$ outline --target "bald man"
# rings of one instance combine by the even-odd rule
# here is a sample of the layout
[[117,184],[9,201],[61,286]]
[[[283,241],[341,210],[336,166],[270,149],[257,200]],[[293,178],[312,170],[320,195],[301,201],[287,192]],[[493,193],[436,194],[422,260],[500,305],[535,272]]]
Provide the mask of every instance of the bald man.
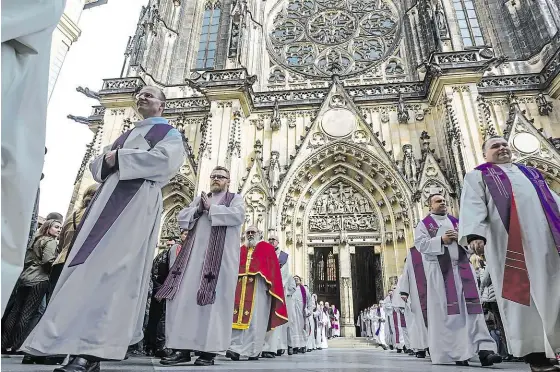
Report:
[[241,247],[239,270],[233,314],[233,329],[230,347],[227,356],[236,362],[242,357],[247,357],[251,360],[257,360],[263,348],[266,332],[284,324],[288,321],[288,316],[284,296],[280,267],[273,246],[262,240],[262,234],[256,226],[251,226],[245,231],[246,244]]

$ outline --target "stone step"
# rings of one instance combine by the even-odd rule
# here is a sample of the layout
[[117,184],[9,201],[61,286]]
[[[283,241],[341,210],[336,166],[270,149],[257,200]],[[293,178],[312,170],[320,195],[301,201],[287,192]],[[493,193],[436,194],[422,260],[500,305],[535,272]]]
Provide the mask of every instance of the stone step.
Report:
[[328,340],[329,348],[378,348],[377,344],[373,341],[368,341],[367,338],[358,337],[354,338],[340,337]]

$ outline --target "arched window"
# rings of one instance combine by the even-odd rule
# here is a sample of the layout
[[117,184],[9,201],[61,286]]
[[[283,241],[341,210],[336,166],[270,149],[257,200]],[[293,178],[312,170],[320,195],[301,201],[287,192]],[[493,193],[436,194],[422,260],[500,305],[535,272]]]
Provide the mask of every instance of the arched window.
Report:
[[480,46],[484,45],[484,41],[474,6],[473,1],[471,0],[453,0],[453,3],[456,14],[460,32],[464,47]]
[[203,20],[200,37],[196,65],[197,69],[213,68],[215,66],[215,62],[217,45],[217,38],[221,12],[219,1],[215,3],[207,3],[203,16]]

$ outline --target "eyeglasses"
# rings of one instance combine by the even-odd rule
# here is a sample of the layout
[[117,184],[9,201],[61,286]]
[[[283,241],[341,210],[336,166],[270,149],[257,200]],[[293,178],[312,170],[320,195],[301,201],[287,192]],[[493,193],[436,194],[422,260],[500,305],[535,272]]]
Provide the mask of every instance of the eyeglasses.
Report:
[[211,175],[210,178],[212,180],[223,180],[228,179],[228,177],[221,175]]

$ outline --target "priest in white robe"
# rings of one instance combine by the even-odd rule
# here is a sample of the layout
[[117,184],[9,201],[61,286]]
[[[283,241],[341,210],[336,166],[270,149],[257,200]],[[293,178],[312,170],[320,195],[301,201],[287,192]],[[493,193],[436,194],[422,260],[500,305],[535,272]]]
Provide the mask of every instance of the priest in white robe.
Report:
[[291,320],[289,328],[290,340],[290,345],[292,348],[294,353],[306,353],[307,333],[307,318],[312,315],[309,306],[307,291],[302,283],[301,277],[297,276],[293,277],[296,285],[296,289],[292,295],[293,307],[294,308],[293,317]]
[[398,306],[394,303],[395,291],[396,287],[394,285],[391,290],[390,289],[387,296],[384,300],[384,305],[386,320],[386,331],[385,338],[388,345],[391,350],[396,349],[397,353],[401,353],[404,345],[404,340]]
[[397,282],[397,285],[394,290],[392,301],[394,310],[396,313],[397,319],[400,329],[402,333],[401,338],[403,351],[412,354],[412,350],[410,347],[410,341],[408,331],[408,320],[406,316],[406,303],[403,299],[399,294],[399,285],[403,277],[401,273]]
[[[310,304],[309,309],[312,315],[308,317],[309,333],[307,343],[307,352],[317,349],[316,339],[317,325],[316,320],[315,313],[317,306],[317,298],[316,294],[312,294],[310,298]],[[309,292],[309,287],[305,286],[307,291]]]
[[319,350],[324,349],[328,349],[328,335],[327,330],[331,327],[330,318],[328,311],[323,302],[324,301],[320,301],[319,306],[317,310],[318,326],[317,333],[317,344]]
[[268,332],[265,338],[265,343],[262,355],[263,358],[272,358],[275,356],[280,356],[288,350],[288,331],[290,320],[290,316],[293,306],[293,302],[291,296],[296,289],[296,285],[290,272],[289,263],[289,254],[281,249],[279,245],[279,239],[277,235],[274,234],[270,235],[268,240],[274,247],[280,264],[286,304],[288,311],[288,315],[289,319],[287,324],[284,324]]
[[78,226],[72,247],[46,310],[40,321],[23,345],[21,350],[34,355],[63,355],[70,354],[75,356],[67,366],[57,368],[55,371],[68,372],[97,369],[99,360],[123,360],[128,346],[141,340],[151,269],[155,251],[163,206],[161,190],[178,171],[185,160],[185,154],[182,136],[161,116],[165,106],[165,96],[157,87],[145,86],[136,96],[138,110],[146,119],[136,123],[133,129],[124,133],[114,142],[110,151],[97,157],[90,166],[94,179],[101,184]]
[[1,91],[2,103],[1,112],[1,150],[2,156],[1,175],[2,223],[1,248],[1,310],[3,314],[13,288],[23,268],[24,260],[31,221],[45,155],[46,118],[48,91],[49,68],[52,34],[64,10],[65,0],[3,0],[1,12],[1,40],[2,44]]
[[233,310],[240,258],[240,245],[241,227],[245,219],[244,199],[239,195],[229,192],[230,173],[226,168],[218,166],[210,174],[210,195],[203,192],[186,208],[179,212],[178,221],[181,228],[189,229],[189,233],[162,288],[155,297],[166,300],[166,347],[174,350],[173,354],[159,362],[165,365],[174,365],[191,361],[191,351],[197,351],[201,353],[195,364],[201,366],[213,365],[216,353],[224,356],[230,345],[232,332],[231,315]]
[[468,244],[479,255],[484,254],[490,274],[503,323],[509,352],[517,357],[524,357],[534,371],[553,371],[560,370],[559,366],[552,366],[547,358],[554,358],[554,351],[560,350],[560,241],[559,210],[560,198],[547,185],[539,171],[513,162],[508,142],[500,137],[493,137],[486,141],[482,148],[487,163],[466,174],[461,201],[461,216],[459,228],[461,244]]
[[262,234],[256,226],[249,226],[246,231],[246,245],[241,247],[239,270],[233,313],[233,330],[230,347],[226,356],[235,361],[239,361],[241,357],[247,357],[251,360],[258,360],[263,347],[266,332],[286,323],[288,314],[286,309],[279,263],[273,246],[269,243],[262,240]]
[[372,308],[373,318],[372,322],[373,326],[373,337],[379,345],[385,350],[389,347],[386,342],[385,329],[385,324],[386,320],[384,309],[381,302],[380,304],[374,304]]
[[406,302],[405,313],[410,342],[409,348],[414,350],[417,358],[425,358],[428,345],[427,314],[427,287],[424,264],[421,253],[414,247],[409,250],[402,276],[398,285],[398,291],[402,299]]
[[468,365],[468,360],[478,354],[481,364],[487,366],[501,362],[501,357],[496,354],[497,346],[490,335],[483,315],[477,288],[474,271],[468,259],[466,250],[457,244],[457,231],[458,221],[454,217],[447,214],[447,206],[445,198],[440,193],[429,196],[430,214],[419,223],[415,230],[415,246],[422,254],[426,264],[427,294],[428,340],[432,364],[455,363],[459,365]]

